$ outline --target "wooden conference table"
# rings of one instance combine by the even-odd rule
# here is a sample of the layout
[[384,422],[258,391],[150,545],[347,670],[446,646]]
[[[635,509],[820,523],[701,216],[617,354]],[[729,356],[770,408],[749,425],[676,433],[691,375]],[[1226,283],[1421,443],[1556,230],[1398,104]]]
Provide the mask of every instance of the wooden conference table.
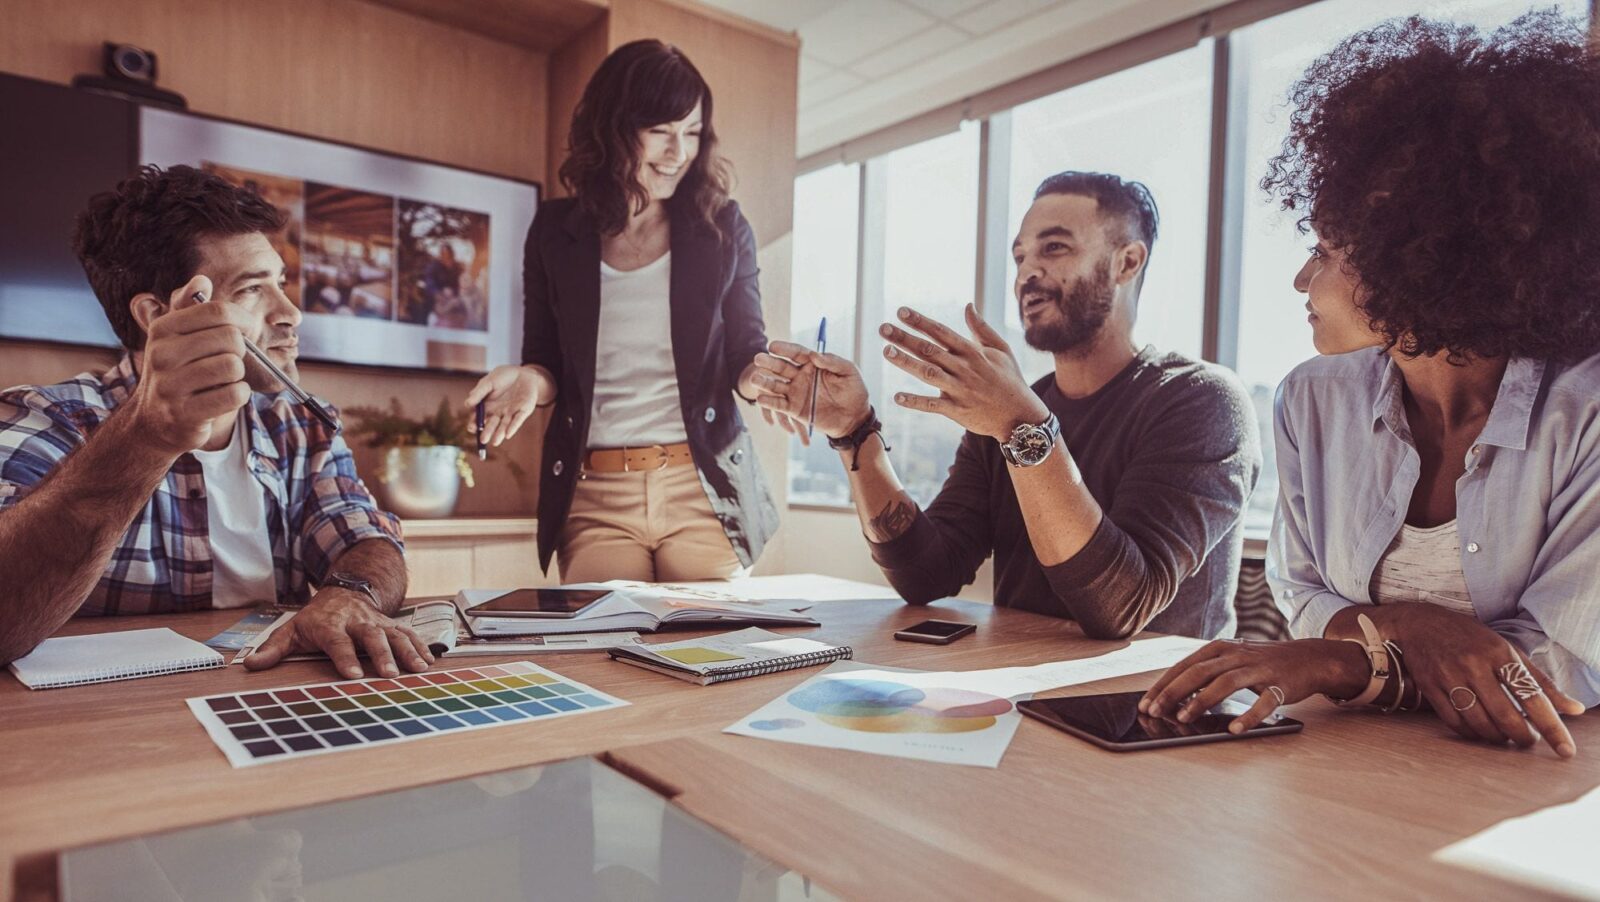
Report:
[[[612,711],[234,770],[182,703],[189,696],[335,680],[326,662],[290,663],[260,674],[239,667],[56,690],[29,691],[5,674],[0,686],[0,900],[53,899],[55,853],[71,847],[449,780],[582,755],[596,755],[762,855],[848,898],[1295,898],[1538,897],[1534,890],[1433,862],[1431,852],[1511,816],[1572,800],[1600,782],[1600,715],[1569,720],[1580,754],[1565,763],[1550,753],[1498,749],[1460,741],[1429,717],[1343,712],[1318,699],[1288,709],[1307,724],[1302,734],[1129,754],[1110,753],[1026,719],[997,771],[752,740],[719,731],[817,672],[810,669],[703,687],[616,663],[597,653],[445,659],[438,667],[526,658],[633,703]],[[1038,663],[1101,653],[1111,644],[1088,641],[1066,621],[954,600],[926,610],[875,600],[819,602],[813,611],[822,629],[784,631],[853,645],[857,661],[925,669],[969,669]],[[74,621],[63,634],[162,625],[203,641],[238,619],[236,610],[168,616]],[[931,615],[973,620],[979,632],[946,648],[894,641],[891,632]],[[1060,695],[1145,688],[1156,678],[1148,673],[1057,691]]]

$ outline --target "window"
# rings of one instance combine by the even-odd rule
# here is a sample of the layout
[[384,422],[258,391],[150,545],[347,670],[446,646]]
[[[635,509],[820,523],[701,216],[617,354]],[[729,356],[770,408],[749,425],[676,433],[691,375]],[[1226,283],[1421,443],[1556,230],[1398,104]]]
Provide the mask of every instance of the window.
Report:
[[[795,188],[793,272],[789,334],[792,341],[814,347],[821,317],[828,319],[828,350],[850,358],[854,355],[857,291],[860,167],[837,165],[798,177]],[[824,438],[817,438],[809,447],[791,439],[789,455],[789,500],[793,504],[849,506],[849,484],[836,452],[829,448]]]
[[1198,358],[1201,352],[1208,198],[1212,55],[1209,43],[1016,107],[1011,118],[1008,234],[1004,238],[1006,273],[1004,304],[1005,332],[1030,378],[1050,370],[1051,358],[1022,344],[1019,314],[1012,289],[1017,271],[1008,251],[1039,183],[1050,174],[1069,169],[1106,172],[1145,183],[1155,198],[1161,219],[1140,299],[1136,340]]
[[883,341],[876,331],[881,322],[897,319],[895,311],[906,305],[966,332],[962,309],[974,300],[976,283],[978,152],[979,126],[969,121],[959,131],[892,152],[883,159],[885,189],[883,283],[880,290],[869,287],[864,298],[862,366],[887,439],[893,447],[894,468],[911,497],[925,506],[942,486],[963,430],[943,416],[907,410],[893,402],[894,393],[937,394],[935,390],[882,359]]
[[[1244,191],[1240,269],[1238,355],[1236,367],[1255,400],[1266,462],[1247,515],[1247,526],[1257,530],[1267,529],[1278,496],[1272,421],[1272,402],[1277,384],[1298,363],[1315,355],[1303,299],[1293,288],[1293,278],[1305,260],[1311,236],[1298,234],[1294,217],[1267,200],[1257,187],[1270,159],[1279,150],[1287,128],[1289,88],[1317,56],[1330,50],[1339,39],[1398,14],[1391,0],[1326,0],[1234,32],[1231,38],[1235,62],[1232,82],[1239,87],[1234,100],[1244,109]],[[1524,0],[1451,0],[1416,4],[1405,11],[1489,27],[1505,23],[1531,8]],[[1587,0],[1568,0],[1560,5],[1569,15],[1587,16]]]

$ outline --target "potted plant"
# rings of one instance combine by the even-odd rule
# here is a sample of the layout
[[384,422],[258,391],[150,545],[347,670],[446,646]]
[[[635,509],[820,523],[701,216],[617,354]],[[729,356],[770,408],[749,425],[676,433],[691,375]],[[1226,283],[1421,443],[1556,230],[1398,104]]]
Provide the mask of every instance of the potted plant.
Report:
[[443,399],[434,415],[419,419],[405,416],[396,397],[388,409],[358,406],[345,410],[350,436],[364,438],[364,445],[382,452],[377,476],[388,509],[404,518],[430,518],[451,516],[458,501],[460,483],[474,487],[474,475],[465,447],[476,442],[468,427],[469,418]]

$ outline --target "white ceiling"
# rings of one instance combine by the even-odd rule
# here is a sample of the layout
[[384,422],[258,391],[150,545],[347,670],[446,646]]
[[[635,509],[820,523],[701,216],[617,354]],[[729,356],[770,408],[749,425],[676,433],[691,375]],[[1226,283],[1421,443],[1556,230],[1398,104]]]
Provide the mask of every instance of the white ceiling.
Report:
[[1224,0],[701,0],[711,5],[801,36],[798,155],[803,156],[1105,46],[1223,4]]

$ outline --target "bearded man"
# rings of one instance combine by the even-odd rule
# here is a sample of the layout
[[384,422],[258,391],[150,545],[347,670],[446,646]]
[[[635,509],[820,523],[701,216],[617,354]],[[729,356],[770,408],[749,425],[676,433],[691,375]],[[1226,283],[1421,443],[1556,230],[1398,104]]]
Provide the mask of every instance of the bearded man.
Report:
[[1138,298],[1158,227],[1156,204],[1144,185],[1107,174],[1068,171],[1043,181],[1012,245],[1017,271],[1014,287],[1027,344],[1054,356],[1054,372],[1028,385],[1006,341],[968,305],[965,334],[906,307],[880,329],[886,359],[928,385],[934,395],[896,394],[894,401],[903,407],[949,418],[966,429],[944,486],[926,510],[919,509],[897,480],[861,373],[849,360],[780,341],[758,358],[760,405],[802,419],[812,416],[848,469],[855,506],[875,560],[899,595],[914,605],[953,595],[973,581],[983,560],[994,555],[994,603],[1074,620],[1090,638],[1121,639],[1145,629],[1203,638],[1230,637],[1236,625],[1232,602],[1242,549],[1242,514],[1262,463],[1253,407],[1238,377],[1222,367],[1133,343]]

